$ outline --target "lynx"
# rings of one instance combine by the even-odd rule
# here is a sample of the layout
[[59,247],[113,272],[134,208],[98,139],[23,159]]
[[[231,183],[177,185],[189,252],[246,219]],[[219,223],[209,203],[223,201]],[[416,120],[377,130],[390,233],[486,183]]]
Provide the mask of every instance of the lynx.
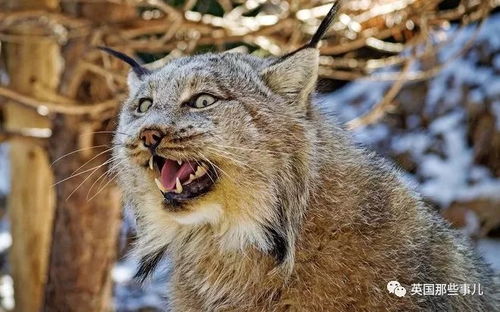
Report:
[[[137,276],[143,280],[152,272],[161,258],[168,257],[173,267],[171,279],[165,287],[168,294],[166,310],[178,311],[499,311],[498,286],[493,282],[490,270],[472,250],[467,241],[454,231],[412,191],[401,180],[397,170],[386,161],[352,143],[349,134],[315,105],[313,100],[318,68],[318,44],[334,18],[337,8],[335,4],[308,44],[285,56],[264,58],[236,53],[205,54],[179,58],[159,68],[142,66],[126,55],[108,48],[101,48],[132,66],[128,79],[129,96],[121,109],[115,143],[114,156],[125,203],[135,208],[138,236],[135,252],[142,260]],[[411,291],[412,284],[474,285],[476,294],[425,296]]]

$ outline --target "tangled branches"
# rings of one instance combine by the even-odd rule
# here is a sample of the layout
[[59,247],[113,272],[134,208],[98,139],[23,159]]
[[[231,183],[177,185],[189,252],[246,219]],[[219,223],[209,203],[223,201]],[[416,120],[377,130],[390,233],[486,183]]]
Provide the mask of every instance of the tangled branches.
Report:
[[[263,55],[280,55],[301,46],[310,36],[330,7],[329,1],[288,0],[284,1],[254,0],[248,1],[222,0],[216,1],[108,0],[99,1],[87,0],[63,0],[60,12],[30,11],[6,11],[0,14],[0,42],[15,42],[26,40],[26,36],[10,31],[15,27],[26,24],[37,24],[43,32],[29,36],[29,40],[54,40],[63,46],[77,39],[84,39],[88,47],[103,45],[132,54],[139,54],[148,61],[158,58],[157,62],[164,62],[168,59],[209,50],[219,51],[231,49]],[[482,20],[496,7],[500,4],[498,0],[460,0],[453,1],[431,0],[354,0],[345,2],[341,13],[321,46],[320,76],[328,79],[351,80],[368,76],[372,79],[393,80],[394,84],[387,95],[369,116],[354,121],[351,125],[356,126],[373,121],[383,113],[406,80],[416,80],[427,79],[438,72],[444,64],[435,64],[424,71],[412,71],[409,65],[418,61],[432,59],[447,39],[433,36],[435,30],[450,27],[451,22],[463,25]],[[85,75],[89,72],[104,78],[110,90],[123,90],[125,86],[125,68],[117,62],[90,47],[77,64],[69,85],[78,86]],[[42,103],[1,87],[0,95],[29,106],[43,106],[51,113],[74,114],[92,114],[99,119],[100,112],[115,109],[119,100],[112,99],[93,105],[63,105],[59,103]],[[128,7],[130,13],[121,20],[112,22],[78,13],[86,8],[104,4],[111,6]],[[379,73],[379,69],[389,67],[397,70],[390,72]]]

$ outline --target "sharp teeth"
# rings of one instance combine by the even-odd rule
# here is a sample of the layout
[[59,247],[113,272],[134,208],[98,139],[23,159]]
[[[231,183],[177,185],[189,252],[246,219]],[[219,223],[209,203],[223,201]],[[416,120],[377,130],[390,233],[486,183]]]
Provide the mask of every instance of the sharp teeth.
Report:
[[189,178],[185,183],[184,181],[183,185],[186,185],[190,183],[195,179],[196,179],[195,175],[194,174],[190,174]]
[[155,182],[157,186],[163,193],[167,192],[167,191],[163,186],[161,182],[156,178],[155,177]]
[[196,171],[195,173],[195,177],[197,178],[202,177],[205,173],[206,175],[207,170],[206,168],[202,166],[198,166]]
[[176,179],[176,187],[175,191],[176,193],[180,193],[184,190],[183,189],[182,185],[178,177]]
[[149,160],[149,168],[152,170],[154,170],[154,166],[153,157],[152,155]]
[[177,160],[178,165],[182,165],[182,161],[181,160]]

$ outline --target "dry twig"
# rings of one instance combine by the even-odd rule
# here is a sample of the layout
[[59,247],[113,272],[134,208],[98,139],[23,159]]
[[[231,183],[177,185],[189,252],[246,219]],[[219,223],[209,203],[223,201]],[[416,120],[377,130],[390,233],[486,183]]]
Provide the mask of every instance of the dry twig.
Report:
[[8,98],[29,108],[35,109],[42,114],[58,113],[72,115],[92,115],[96,116],[109,110],[114,110],[119,102],[116,98],[98,103],[89,104],[67,105],[65,104],[38,100],[32,97],[21,94],[8,88],[0,87],[0,96]]
[[[203,12],[192,11],[197,1],[186,1],[182,7],[174,7],[161,0],[105,0],[110,3],[141,8],[143,13],[135,19],[118,25],[95,24],[91,21],[62,13],[33,10],[0,12],[0,42],[18,42],[26,40],[26,36],[17,35],[8,31],[13,27],[25,23],[35,23],[45,30],[42,35],[32,36],[29,40],[58,40],[63,43],[76,37],[88,36],[89,46],[106,45],[127,52],[143,52],[169,54],[165,59],[195,52],[198,47],[210,45],[220,50],[228,44],[246,44],[270,54],[281,54],[298,47],[305,42],[329,8],[329,1],[311,3],[310,1],[266,1],[242,2],[241,6],[232,1],[220,0],[219,4],[224,11],[224,16],[216,16]],[[420,72],[409,72],[408,67],[411,62],[437,55],[440,46],[432,43],[429,35],[434,29],[449,25],[450,21],[458,21],[464,24],[484,19],[498,3],[494,1],[463,0],[456,8],[445,10],[437,9],[442,0],[378,0],[358,1],[354,0],[345,3],[343,11],[321,47],[322,59],[319,73],[322,77],[346,80],[352,80],[371,75],[370,79],[395,81],[383,100],[370,113],[351,122],[351,126],[372,122],[383,114],[406,80],[427,79],[438,73],[445,64],[438,64],[433,68]],[[115,99],[93,104],[73,103],[76,101],[41,101],[0,86],[0,96],[9,98],[21,104],[44,112],[75,115],[90,115],[99,120],[115,109],[119,101]],[[92,50],[76,64],[77,71],[71,85],[73,92],[78,87],[87,72],[102,76],[111,90],[124,85],[125,68]],[[405,64],[401,72],[373,74],[378,68]],[[401,56],[400,52],[417,46],[425,46],[424,52],[410,57]],[[64,2],[85,3],[98,2],[94,0],[64,0]],[[367,56],[366,50],[377,51],[377,57]],[[254,16],[245,15],[260,7],[260,12]]]

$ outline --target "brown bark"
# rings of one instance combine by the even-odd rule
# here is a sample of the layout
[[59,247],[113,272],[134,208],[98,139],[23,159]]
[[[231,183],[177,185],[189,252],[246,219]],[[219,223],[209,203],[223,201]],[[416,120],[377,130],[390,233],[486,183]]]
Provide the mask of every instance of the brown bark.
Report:
[[[29,312],[39,311],[43,300],[43,288],[45,284],[54,210],[53,199],[53,179],[48,160],[47,153],[41,146],[25,140],[13,140],[11,144],[11,193],[8,199],[8,207],[13,243],[10,253],[11,272],[14,280],[16,311]],[[49,40],[37,42],[28,39],[18,42],[4,42],[3,55],[10,81],[9,87],[21,93],[46,101],[37,91],[42,85],[45,90],[55,91],[58,86],[62,64],[58,44]],[[5,108],[6,127],[14,132],[22,128],[43,128],[50,127],[49,121],[32,110],[20,107],[11,101]],[[57,6],[57,0],[44,0],[30,1],[10,0],[3,4],[8,8],[23,9],[41,8],[51,10]],[[9,30],[12,35],[40,34],[40,30],[34,25],[21,24]]]
[[[110,271],[115,260],[117,237],[120,219],[119,199],[115,188],[106,188],[89,202],[89,195],[93,196],[100,187],[95,188],[89,193],[89,189],[93,182],[106,172],[105,165],[93,174],[86,184],[79,185],[90,172],[79,178],[71,179],[59,185],[57,189],[57,200],[51,256],[44,311],[93,311],[97,312],[109,309],[111,284]],[[55,121],[54,130],[54,136],[51,140],[51,153],[55,158],[79,148],[79,141],[80,133],[78,125],[81,121],[76,117],[60,117]],[[98,153],[95,152],[86,157],[83,153],[65,160],[61,164],[54,167],[54,175],[60,179],[68,177],[75,170]],[[104,154],[91,162],[90,166],[95,166],[104,163],[109,155]],[[108,182],[104,178],[102,186]],[[78,188],[69,199],[71,193]]]
[[[71,179],[58,185],[56,210],[48,280],[45,295],[45,304],[44,311],[68,311],[97,312],[110,309],[111,279],[110,272],[116,257],[117,238],[120,222],[120,202],[117,189],[111,185],[101,190],[101,186],[108,184],[108,178],[100,178],[109,167],[105,165],[78,178]],[[67,97],[83,102],[103,101],[113,96],[104,78],[92,74],[72,75],[74,69],[89,48],[85,39],[78,39],[70,42],[65,48],[66,69],[60,90]],[[96,145],[109,145],[110,134],[92,135],[92,131],[103,130],[98,122],[84,117],[61,115],[54,120],[53,133],[49,149],[53,159],[78,149]],[[67,158],[53,167],[57,181],[70,176],[87,161],[105,150],[103,149],[88,149]],[[130,7],[105,4],[91,4],[92,11],[85,4],[80,7],[80,16],[91,19],[92,12],[99,12],[99,16],[109,16],[105,21],[112,22],[116,20],[122,22],[123,18],[120,12],[130,17]],[[85,170],[105,163],[109,159],[110,151],[94,159],[81,170]],[[92,173],[91,177],[81,185],[85,178]],[[91,190],[93,182],[99,179]]]

